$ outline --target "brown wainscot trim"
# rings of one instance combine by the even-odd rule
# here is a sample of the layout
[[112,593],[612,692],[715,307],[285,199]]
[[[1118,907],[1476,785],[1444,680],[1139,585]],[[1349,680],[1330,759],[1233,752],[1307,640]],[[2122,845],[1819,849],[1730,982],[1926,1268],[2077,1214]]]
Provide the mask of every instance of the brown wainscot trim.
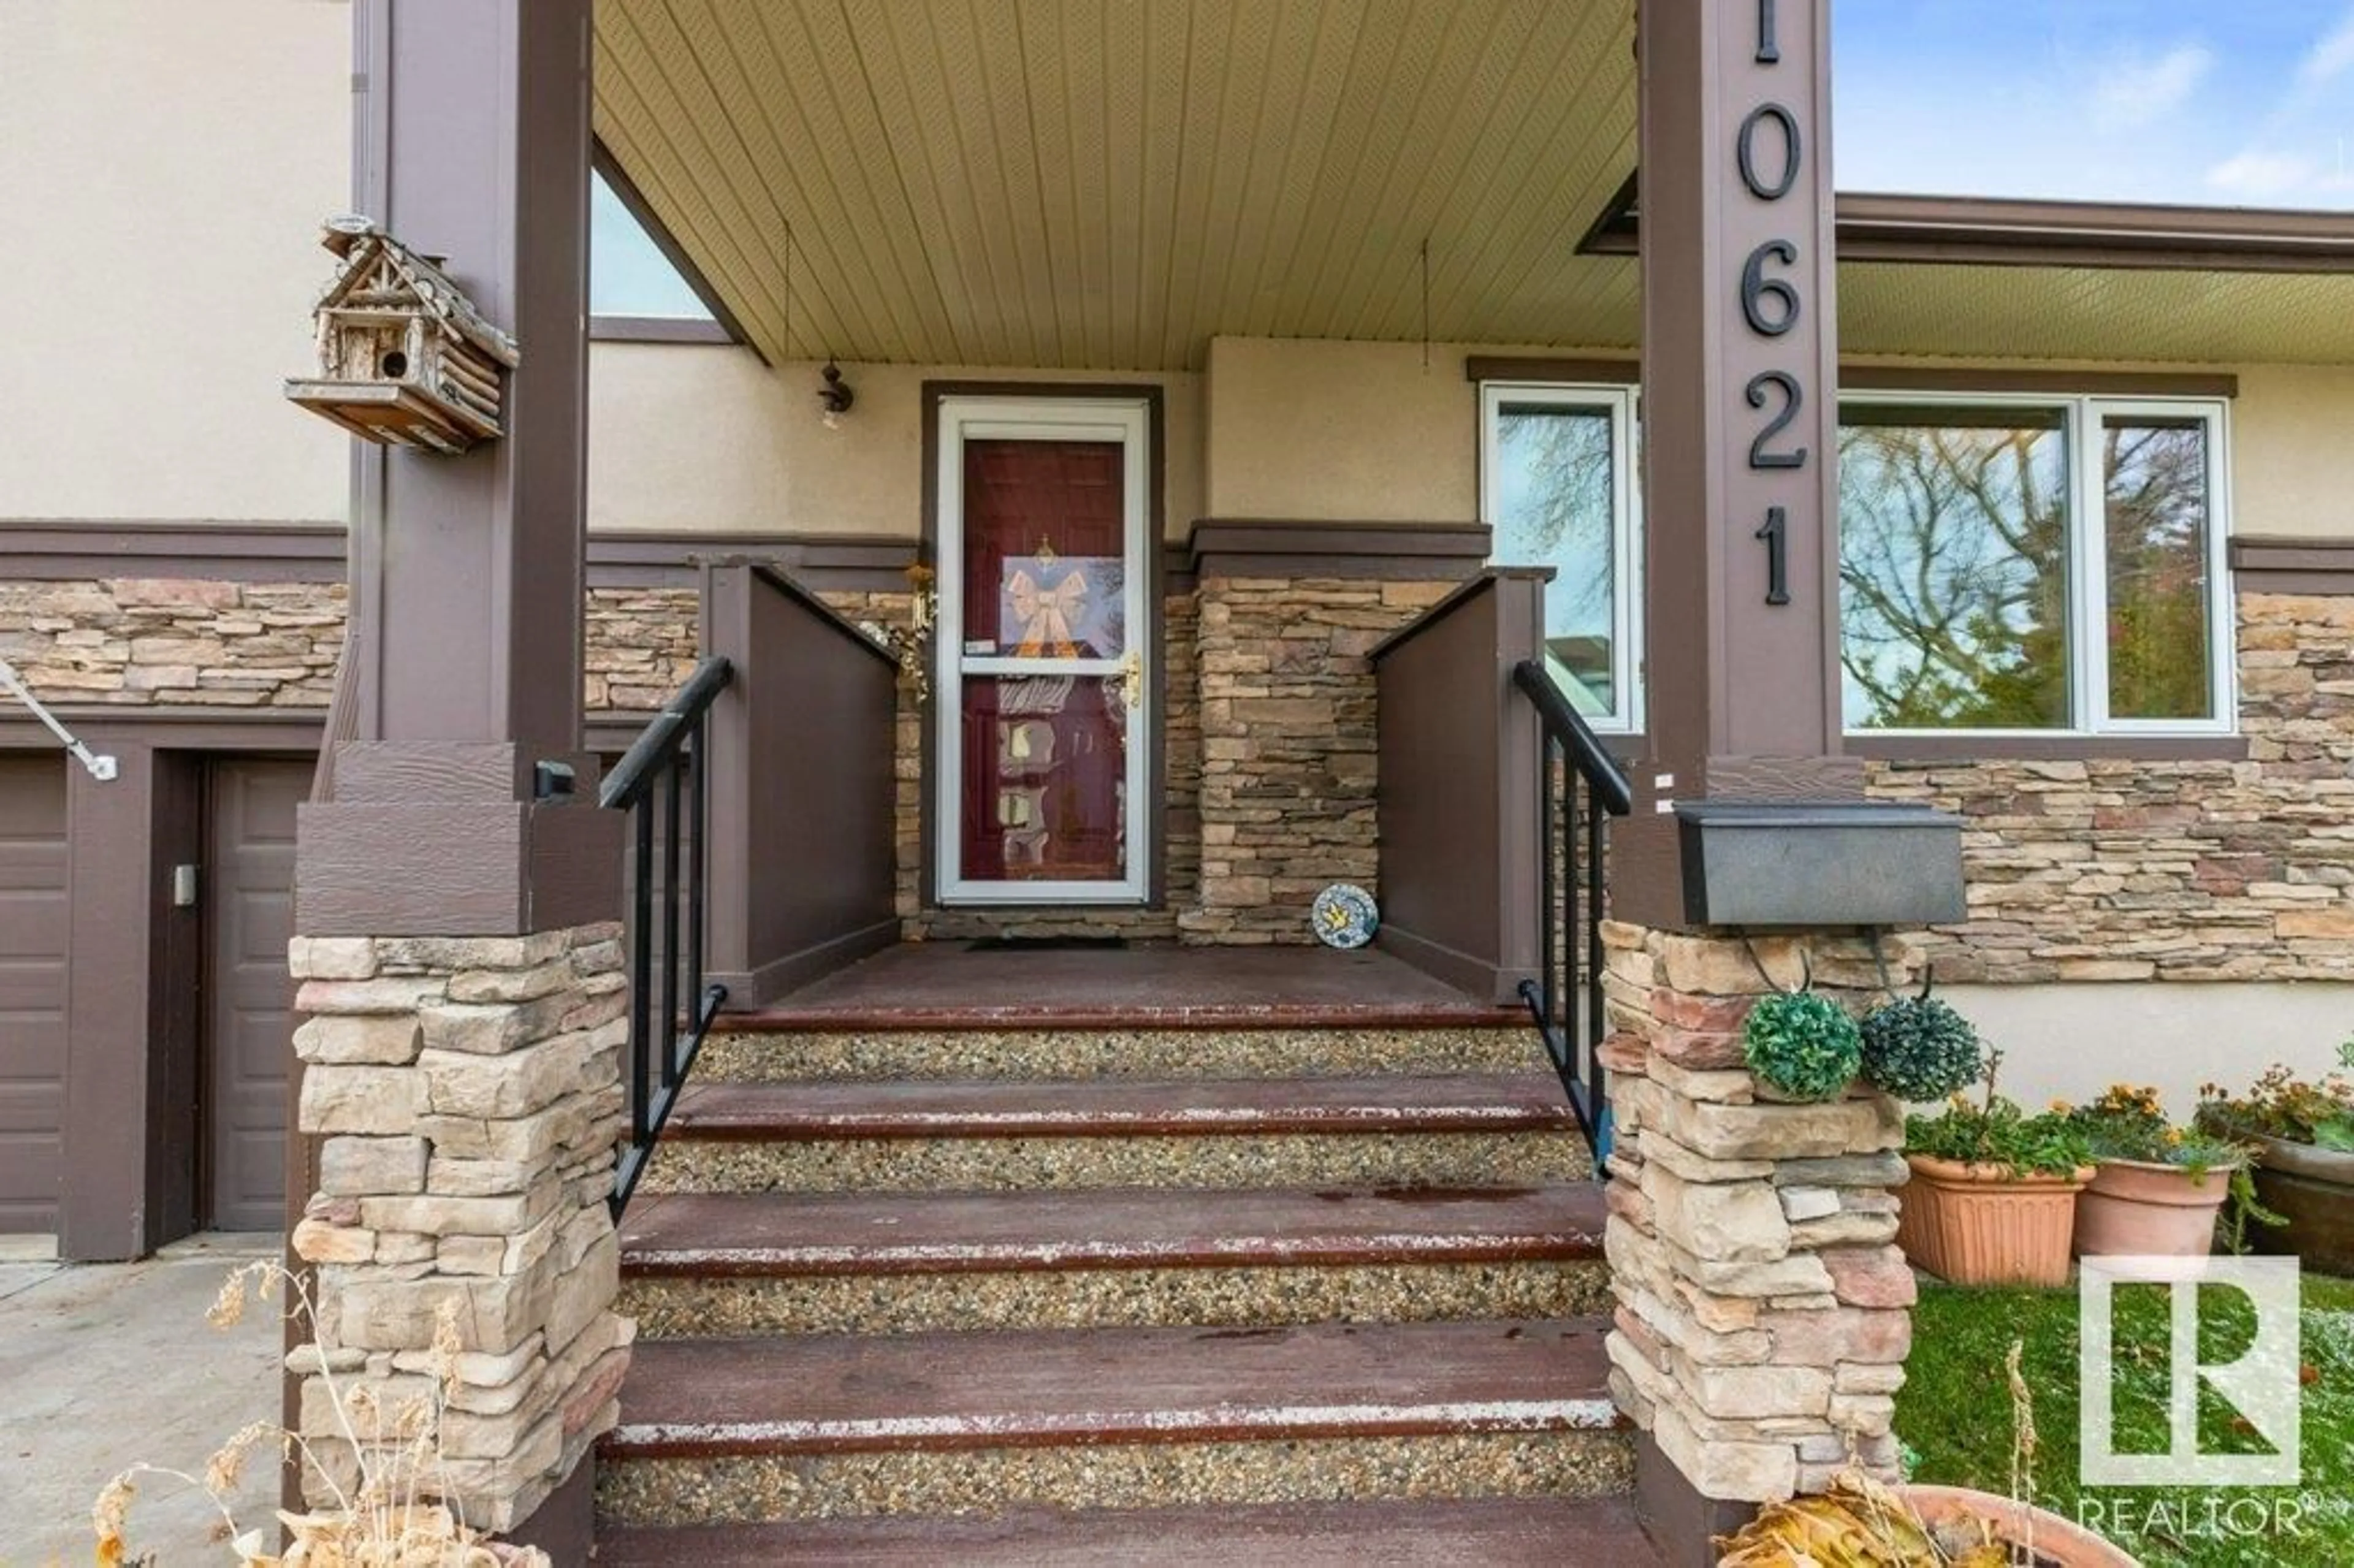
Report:
[[1395,580],[1469,580],[1487,569],[1490,531],[1482,524],[1203,519],[1193,525],[1188,547],[1196,577],[1367,578]]
[[2243,761],[2249,754],[2248,740],[2243,736],[1890,736],[1850,734],[1843,744],[1850,757],[1902,763],[1965,763],[2004,760],[2058,760]]
[[280,582],[339,582],[345,576],[345,529],[340,522],[325,520],[269,524],[197,521],[0,519],[0,577],[16,580],[83,580],[129,577]]
[[2126,370],[2021,369],[1866,365],[1842,365],[1840,371],[1840,392],[1899,391],[2073,395],[2119,397],[2237,398],[2240,379],[2233,374]]
[[1639,385],[1641,363],[1636,358],[1527,355],[1469,355],[1465,363],[1466,380],[1475,383],[1497,381],[1565,384]]
[[591,588],[697,588],[703,564],[721,560],[758,561],[790,574],[801,586],[815,591],[873,592],[907,591],[907,570],[918,561],[922,542],[911,536],[864,535],[810,535],[677,532],[602,533],[588,535],[588,583]]
[[[279,524],[22,519],[0,521],[0,580],[61,581],[147,578],[271,583],[345,581],[347,530],[337,522]],[[587,577],[590,588],[695,588],[701,560],[717,556],[757,556],[791,573],[801,584],[819,591],[904,591],[907,569],[919,558],[920,540],[902,535],[671,531],[598,532],[588,535]]]
[[736,345],[739,340],[716,319],[622,315],[590,315],[588,333],[591,341],[684,345]]
[[2229,561],[2237,592],[2319,596],[2354,594],[2354,538],[2322,538],[2241,536],[2229,542]]

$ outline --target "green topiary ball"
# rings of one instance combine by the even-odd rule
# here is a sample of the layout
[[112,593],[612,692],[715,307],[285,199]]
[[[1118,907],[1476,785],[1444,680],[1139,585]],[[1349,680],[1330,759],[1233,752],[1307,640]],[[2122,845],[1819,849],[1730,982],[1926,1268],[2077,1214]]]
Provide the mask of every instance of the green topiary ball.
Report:
[[1863,1047],[1856,1023],[1840,1005],[1817,992],[1804,991],[1765,997],[1752,1009],[1744,1030],[1745,1060],[1751,1071],[1768,1085],[1791,1098],[1816,1101],[1831,1099],[1842,1094],[1859,1073]]
[[1935,998],[1918,997],[1894,1000],[1871,1012],[1861,1026],[1864,1075],[1872,1085],[1903,1101],[1924,1102],[1942,1100],[1981,1077],[1984,1066],[1983,1044],[1972,1024],[1947,1003]]

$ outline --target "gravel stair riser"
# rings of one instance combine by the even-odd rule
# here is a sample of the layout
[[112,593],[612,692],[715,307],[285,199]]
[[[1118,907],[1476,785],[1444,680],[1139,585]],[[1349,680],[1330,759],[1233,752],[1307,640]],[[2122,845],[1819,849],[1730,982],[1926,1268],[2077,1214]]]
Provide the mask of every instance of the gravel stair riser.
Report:
[[875,1514],[969,1515],[1027,1506],[1097,1510],[1204,1504],[1470,1497],[1601,1496],[1623,1492],[1632,1485],[1631,1440],[1617,1430],[1577,1429],[1250,1442],[1097,1444],[967,1450],[604,1460],[596,1490],[600,1515],[617,1523],[671,1524],[826,1519]]
[[1460,1319],[1577,1317],[1606,1312],[1611,1301],[1606,1266],[1596,1260],[1443,1263],[1430,1266],[1186,1267],[785,1278],[646,1278],[625,1281],[620,1310],[637,1320],[642,1340],[810,1333],[884,1334],[1045,1328],[1297,1325],[1321,1322],[1426,1322]]
[[917,1138],[773,1141],[664,1139],[643,1181],[644,1192],[850,1192],[1059,1190],[1123,1187],[1244,1190],[1270,1186],[1394,1184],[1449,1187],[1585,1180],[1592,1172],[1586,1148],[1575,1134],[1555,1132],[1513,1134],[1382,1133],[1044,1138]]
[[1532,1033],[1527,1027],[1438,1027],[1419,1029],[1147,1030],[1011,1029],[1003,1031],[716,1033],[707,1041],[694,1071],[698,1083],[865,1080],[1310,1077],[1373,1074],[1411,1075],[1526,1071],[1543,1061]]

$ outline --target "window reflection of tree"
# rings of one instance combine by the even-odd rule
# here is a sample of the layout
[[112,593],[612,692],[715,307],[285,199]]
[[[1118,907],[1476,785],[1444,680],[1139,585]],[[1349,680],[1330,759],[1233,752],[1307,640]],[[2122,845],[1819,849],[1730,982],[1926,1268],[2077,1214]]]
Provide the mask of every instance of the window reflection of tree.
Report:
[[2207,612],[2208,456],[2203,421],[2132,417],[2105,420],[2105,526],[2110,705],[2113,715],[2130,718],[2209,717],[2211,705]]
[[1840,435],[1840,567],[1843,588],[1842,657],[1849,681],[1848,722],[1878,728],[2040,728],[2068,725],[2066,453],[2060,413],[1883,408],[1847,409]]
[[1546,594],[1546,641],[1553,658],[1591,693],[1605,712],[1615,705],[1611,648],[1616,588],[1612,532],[1613,454],[1611,419],[1606,410],[1541,406],[1505,406],[1498,419],[1498,455],[1518,482],[1508,481],[1495,556],[1509,563],[1554,566],[1557,573]]

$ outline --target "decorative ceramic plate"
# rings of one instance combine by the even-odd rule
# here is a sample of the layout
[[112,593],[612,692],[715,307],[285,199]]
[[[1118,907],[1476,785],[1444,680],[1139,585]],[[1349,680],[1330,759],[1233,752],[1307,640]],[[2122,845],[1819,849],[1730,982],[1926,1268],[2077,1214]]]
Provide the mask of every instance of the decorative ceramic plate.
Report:
[[1319,894],[1311,906],[1310,923],[1318,938],[1328,946],[1347,949],[1361,948],[1370,942],[1378,926],[1378,913],[1373,897],[1358,885],[1337,882]]

